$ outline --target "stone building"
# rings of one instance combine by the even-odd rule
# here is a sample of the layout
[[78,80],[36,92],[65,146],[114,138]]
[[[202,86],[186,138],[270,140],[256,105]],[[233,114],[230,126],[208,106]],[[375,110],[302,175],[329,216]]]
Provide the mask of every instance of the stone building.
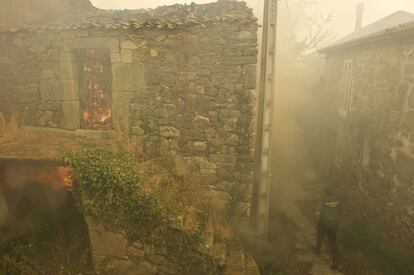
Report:
[[[242,192],[249,189],[252,181],[252,124],[254,113],[254,95],[256,84],[257,40],[257,22],[251,10],[243,2],[227,1],[203,5],[179,5],[158,8],[154,10],[120,11],[89,10],[83,13],[76,12],[38,23],[3,27],[0,34],[0,49],[5,54],[0,57],[0,112],[7,115],[15,111],[25,126],[57,128],[73,131],[108,131],[122,126],[128,128],[131,136],[141,141],[144,147],[155,147],[155,154],[169,153],[178,155],[189,162],[193,171],[197,172],[202,183],[220,191],[231,193],[236,189]],[[249,202],[249,197],[244,197],[245,202]]]
[[[238,203],[238,209],[245,214],[249,212],[251,187],[253,183],[253,138],[256,79],[258,21],[244,2],[222,0],[214,3],[202,5],[173,5],[150,10],[105,11],[77,3],[82,1],[65,1],[76,3],[76,9],[57,8],[55,15],[31,16],[29,21],[11,20],[0,23],[0,60],[0,114],[7,119],[15,114],[24,127],[50,129],[50,135],[57,132],[77,135],[110,136],[111,132],[119,129],[128,131],[129,135],[156,156],[182,160],[187,168],[201,184],[211,191],[214,198],[228,202],[234,198]],[[11,157],[0,153],[0,159],[7,160]],[[25,158],[30,158],[30,151],[21,154]],[[24,18],[27,14],[23,9],[18,15]],[[89,223],[90,230],[94,231],[94,225]],[[96,249],[97,242],[91,246]]]
[[324,109],[323,130],[324,141],[322,149],[325,153],[322,160],[324,167],[337,167],[341,174],[340,188],[346,196],[349,208],[370,224],[379,232],[396,243],[414,247],[414,187],[414,32],[414,15],[404,12],[397,12],[364,28],[320,51],[326,55],[326,67],[324,97],[320,102]]

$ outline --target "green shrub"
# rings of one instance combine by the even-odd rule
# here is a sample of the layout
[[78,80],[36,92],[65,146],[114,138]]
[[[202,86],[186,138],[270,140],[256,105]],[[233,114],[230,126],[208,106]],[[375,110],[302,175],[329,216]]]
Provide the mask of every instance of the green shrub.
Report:
[[200,237],[200,232],[186,232],[173,228],[169,212],[177,210],[167,210],[165,203],[161,204],[161,200],[157,194],[148,190],[148,180],[145,175],[140,174],[138,167],[139,163],[134,154],[121,146],[115,148],[108,146],[88,142],[81,145],[81,149],[75,152],[62,152],[64,161],[73,169],[72,179],[73,183],[72,191],[80,209],[84,214],[94,217],[99,221],[106,225],[125,232],[131,240],[147,240],[160,247],[164,247],[170,259],[179,264],[182,270],[182,274],[216,274],[216,268],[210,256],[200,253],[199,249],[202,244]]
[[164,219],[161,207],[157,195],[144,189],[145,177],[139,173],[137,167],[138,163],[134,155],[122,147],[114,148],[104,145],[92,143],[84,143],[79,151],[73,152],[63,152],[63,160],[73,169],[72,181],[74,182],[72,191],[77,201],[78,206],[84,214],[94,217],[106,224],[120,228],[123,228],[130,237],[134,238],[138,236],[142,238],[147,236],[163,223]]

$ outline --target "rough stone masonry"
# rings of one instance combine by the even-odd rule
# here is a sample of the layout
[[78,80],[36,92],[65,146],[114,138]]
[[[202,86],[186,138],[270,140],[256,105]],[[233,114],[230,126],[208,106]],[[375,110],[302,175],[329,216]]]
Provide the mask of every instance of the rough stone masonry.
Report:
[[256,79],[257,47],[257,22],[251,10],[243,2],[229,1],[220,1],[204,5],[178,5],[151,10],[125,11],[106,11],[98,10],[66,15],[35,24],[0,27],[0,51],[4,53],[0,57],[0,112],[6,117],[15,112],[24,125],[29,126],[77,130],[83,127],[82,107],[84,103],[80,93],[82,68],[77,62],[79,49],[104,49],[109,53],[111,77],[109,91],[115,128],[121,125],[127,128],[131,136],[147,148],[153,148],[153,153],[160,156],[173,156],[184,160],[196,175],[201,184],[208,185],[216,198],[226,199],[237,198],[241,211],[247,213],[249,207],[253,168],[253,134]]
[[[404,247],[414,248],[413,216],[414,212],[413,188],[414,178],[414,85],[414,46],[412,42],[405,39],[414,25],[409,25],[406,32],[397,28],[395,32],[400,35],[392,41],[385,34],[380,43],[349,47],[345,50],[327,53],[326,96],[331,102],[324,116],[332,118],[336,116],[335,124],[335,161],[335,165],[342,173],[340,183],[341,189],[346,194],[348,205],[352,213],[357,214],[383,236]],[[348,111],[348,117],[338,117],[338,104],[333,104],[334,100],[339,98],[340,86],[345,61],[353,62],[352,107]]]

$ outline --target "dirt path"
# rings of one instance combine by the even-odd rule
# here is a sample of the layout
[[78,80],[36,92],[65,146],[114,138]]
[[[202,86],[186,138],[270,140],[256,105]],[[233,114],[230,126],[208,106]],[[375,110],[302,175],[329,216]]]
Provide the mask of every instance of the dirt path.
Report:
[[275,271],[265,271],[264,274],[302,275],[336,275],[344,273],[331,271],[331,258],[329,249],[327,243],[324,244],[324,248],[320,256],[316,256],[313,252],[313,246],[315,242],[315,221],[309,217],[314,209],[312,209],[315,199],[316,198],[312,195],[315,191],[308,188],[314,188],[310,183],[315,182],[316,178],[315,174],[311,171],[306,171],[302,174],[295,173],[296,182],[294,183],[285,181],[279,182],[272,192],[273,196],[272,214],[270,228],[270,252],[273,256],[275,261],[279,261],[283,263],[283,268],[277,272]]

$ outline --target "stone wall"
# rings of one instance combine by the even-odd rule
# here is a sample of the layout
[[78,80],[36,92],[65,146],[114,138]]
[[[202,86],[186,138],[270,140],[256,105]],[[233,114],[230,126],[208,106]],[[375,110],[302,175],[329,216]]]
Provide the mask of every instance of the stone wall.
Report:
[[[131,136],[156,156],[167,156],[188,164],[185,169],[197,176],[193,178],[210,188],[215,197],[227,201],[234,197],[240,203],[238,209],[244,214],[248,213],[253,170],[253,136],[256,78],[257,48],[257,23],[250,19],[240,23],[222,20],[208,26],[196,25],[179,29],[155,28],[127,29],[85,29],[58,31],[48,30],[9,32],[0,33],[0,51],[4,53],[0,57],[0,113],[8,117],[13,111],[26,126],[47,127],[73,130],[81,128],[81,119],[78,66],[76,62],[76,49],[103,48],[110,52],[112,77],[112,107],[117,124],[127,128]],[[223,1],[213,5],[235,5],[244,12],[252,13],[247,7],[235,2]]]
[[[168,248],[159,244],[159,242],[153,240],[131,241],[122,233],[115,231],[110,231],[101,224],[92,218],[87,217],[86,221],[88,225],[90,239],[92,250],[92,261],[97,269],[101,268],[115,274],[130,274],[151,275],[160,274],[165,275],[186,274],[190,275],[198,273],[203,274],[246,275],[254,275],[261,274],[253,258],[249,252],[245,250],[243,246],[235,240],[231,244],[223,240],[210,242],[215,237],[207,234],[199,251],[194,251],[188,250],[188,254],[184,259],[177,254],[179,250]],[[202,254],[206,262],[202,262],[202,267],[193,264],[201,264],[195,260],[195,257],[200,257]],[[176,246],[185,246],[185,242],[184,235],[179,238],[184,243],[177,243]],[[156,236],[161,239],[171,238],[171,236]],[[200,270],[203,266],[204,270]]]
[[[143,46],[135,50],[133,56],[134,62],[145,64],[145,89],[134,97],[131,107],[132,135],[142,140],[146,147],[152,146],[163,155],[168,154],[181,156],[189,165],[189,169],[195,172],[203,184],[214,186],[215,190],[231,193],[243,193],[250,188],[252,181],[252,149],[254,95],[257,57],[256,27],[251,26],[246,29],[239,26],[223,24],[207,30],[199,30],[171,35],[153,33],[134,38],[134,42],[143,44]],[[250,202],[249,197],[243,197],[244,202]]]
[[[413,186],[414,178],[414,44],[399,45],[393,44],[387,46],[352,50],[347,52],[329,54],[327,58],[325,92],[329,107],[326,107],[326,117],[335,118],[325,124],[335,132],[334,138],[336,144],[334,154],[335,163],[340,172],[340,188],[346,197],[347,207],[374,227],[387,238],[406,246],[414,247],[414,190]],[[352,107],[345,118],[338,115],[339,108],[338,101],[344,61],[349,59],[353,60],[353,86]]]
[[86,218],[87,221],[92,250],[92,258],[95,268],[101,268],[114,271],[118,274],[143,274],[147,275],[156,274],[175,274],[180,271],[180,266],[167,258],[166,253],[153,245],[139,241],[129,241],[123,233],[110,231],[101,224],[90,218]]

